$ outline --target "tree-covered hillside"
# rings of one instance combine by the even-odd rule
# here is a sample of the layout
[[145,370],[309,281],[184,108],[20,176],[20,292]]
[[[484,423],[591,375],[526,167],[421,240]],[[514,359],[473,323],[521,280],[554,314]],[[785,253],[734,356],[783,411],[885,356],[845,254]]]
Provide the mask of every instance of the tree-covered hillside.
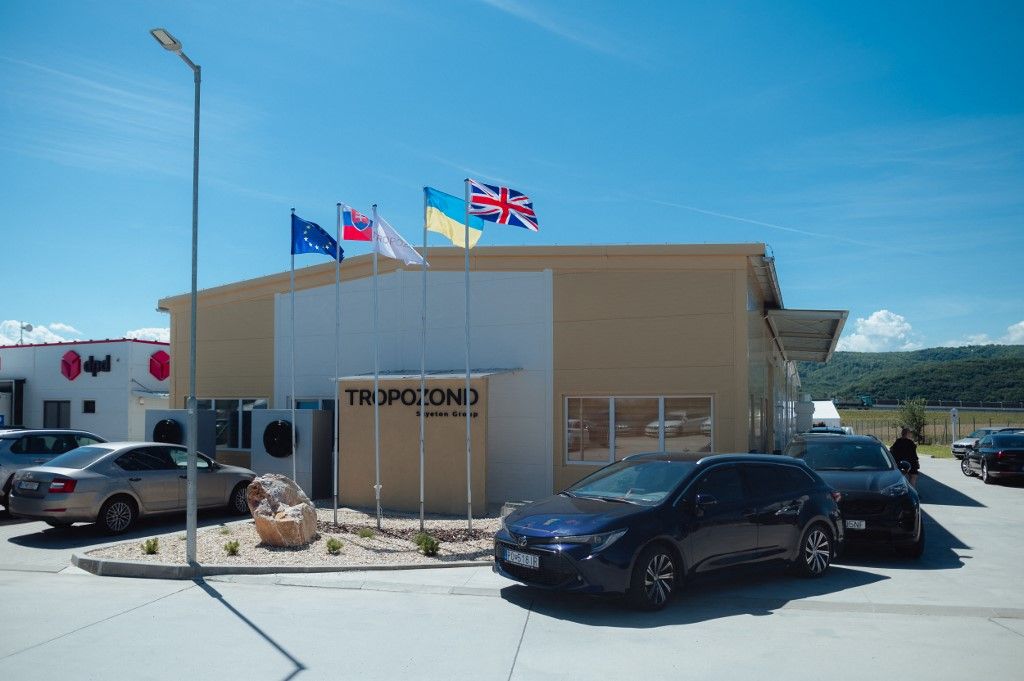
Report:
[[988,345],[948,348],[934,348],[908,352],[863,353],[857,352],[836,352],[829,364],[799,362],[799,371],[804,392],[810,392],[814,399],[851,398],[861,395],[870,395],[876,399],[903,399],[907,397],[923,397],[929,400],[1000,401],[1024,401],[1024,346]]

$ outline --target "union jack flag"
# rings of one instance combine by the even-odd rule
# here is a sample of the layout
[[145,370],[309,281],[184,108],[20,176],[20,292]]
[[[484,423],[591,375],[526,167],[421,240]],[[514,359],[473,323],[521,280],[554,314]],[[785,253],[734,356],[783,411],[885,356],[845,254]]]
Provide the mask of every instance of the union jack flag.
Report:
[[470,198],[469,213],[493,222],[521,227],[535,232],[540,231],[530,198],[513,189],[485,184],[469,178]]

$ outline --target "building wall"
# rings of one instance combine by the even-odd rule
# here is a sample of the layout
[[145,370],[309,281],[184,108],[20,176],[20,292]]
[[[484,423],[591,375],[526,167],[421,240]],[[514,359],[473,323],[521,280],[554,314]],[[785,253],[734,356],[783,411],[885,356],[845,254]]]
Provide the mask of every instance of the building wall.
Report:
[[745,331],[746,322],[742,308],[736,310],[736,286],[745,279],[745,259],[717,259],[717,269],[709,269],[705,261],[699,268],[685,269],[685,261],[672,269],[601,272],[559,272],[554,275],[554,409],[553,460],[555,488],[561,489],[596,469],[601,464],[567,463],[565,459],[564,402],[565,396],[603,396],[712,395],[714,403],[714,441],[718,450],[729,451],[745,443],[746,429],[744,390],[746,382],[746,333],[737,338],[737,329]]
[[[479,247],[470,252],[473,281],[473,368],[523,368],[523,373],[495,379],[495,383],[520,381],[501,390],[515,406],[497,404],[488,420],[489,494],[498,499],[503,485],[533,484],[530,499],[564,486],[595,469],[591,464],[565,464],[564,398],[573,395],[710,395],[714,401],[714,445],[718,451],[743,451],[772,439],[773,401],[761,292],[751,294],[748,258],[764,255],[763,244],[531,248]],[[290,334],[287,272],[200,293],[200,397],[272,397],[275,406],[284,406],[290,393]],[[333,266],[329,262],[295,271],[298,326],[310,333],[301,335],[296,350],[298,397],[331,397],[331,388],[324,379],[333,373]],[[464,366],[462,249],[431,248],[430,259],[429,369],[450,369]],[[419,270],[381,259],[382,368],[419,369]],[[370,258],[358,255],[343,264],[343,375],[371,372],[372,309],[369,305]],[[173,405],[182,405],[187,385],[188,295],[160,301],[172,315],[172,335],[177,361],[174,374]],[[764,411],[764,432],[752,437],[751,404]]]
[[[488,440],[488,495],[496,499],[531,499],[549,494],[552,486],[549,448],[551,423],[551,271],[523,272],[471,272],[471,366],[475,369],[516,369],[493,377],[490,393],[494,401],[487,412]],[[334,373],[335,291],[333,284],[295,292],[295,394],[300,398],[334,398],[334,385],[327,379]],[[379,276],[380,370],[418,373],[421,361],[422,275],[416,270],[397,270]],[[464,274],[460,272],[432,272],[428,281],[427,371],[461,371],[465,368]],[[343,282],[342,289],[341,359],[339,376],[373,374],[373,324],[372,279]],[[291,294],[282,292],[276,296],[275,325],[276,331],[274,408],[288,408],[291,389]]]
[[[140,435],[145,415],[137,409],[140,397],[134,392],[143,389],[158,392],[168,390],[168,381],[158,381],[149,374],[149,356],[158,349],[168,350],[165,345],[130,341],[111,341],[0,348],[0,379],[25,378],[24,425],[31,427],[44,427],[44,401],[69,401],[69,427],[93,432],[108,440],[126,440]],[[69,350],[79,354],[83,369],[72,381],[61,374],[61,359]],[[102,362],[110,354],[110,371],[97,372],[95,376],[83,368],[90,356]],[[95,413],[84,413],[85,400],[95,401]],[[143,397],[155,404],[166,405],[166,399]]]

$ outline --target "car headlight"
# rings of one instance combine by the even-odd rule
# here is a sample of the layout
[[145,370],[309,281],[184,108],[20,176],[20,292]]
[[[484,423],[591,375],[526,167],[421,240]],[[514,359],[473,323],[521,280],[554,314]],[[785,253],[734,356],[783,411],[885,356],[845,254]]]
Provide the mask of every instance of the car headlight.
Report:
[[891,497],[898,497],[903,496],[909,493],[909,488],[906,483],[902,481],[880,490],[882,494]]
[[568,544],[586,544],[590,546],[592,554],[605,549],[619,539],[626,533],[626,529],[613,531],[599,534],[579,535],[560,537],[556,539],[557,543]]
[[506,523],[506,517],[501,517],[500,522],[500,530],[503,530],[507,532],[509,531],[509,529]]

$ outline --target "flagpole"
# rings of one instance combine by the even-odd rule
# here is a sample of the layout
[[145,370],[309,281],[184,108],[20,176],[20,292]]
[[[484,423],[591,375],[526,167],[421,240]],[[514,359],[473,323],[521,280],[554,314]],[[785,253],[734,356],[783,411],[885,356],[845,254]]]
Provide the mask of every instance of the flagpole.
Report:
[[[295,267],[294,246],[291,255],[290,278],[290,314],[291,336],[291,435],[292,479],[297,485],[296,444],[296,406],[295,383]],[[293,207],[291,211],[293,217],[296,212]]]
[[425,513],[425,410],[427,402],[425,398],[426,392],[425,374],[426,362],[427,305],[427,225],[426,221],[427,199],[427,191],[424,187],[424,209],[422,281],[421,332],[421,370],[420,381],[419,458],[419,494],[420,532],[424,531]]
[[372,221],[371,225],[373,244],[372,266],[373,284],[373,317],[374,339],[374,390],[373,395],[374,419],[375,484],[374,488],[376,505],[376,520],[377,528],[381,529],[381,517],[382,513],[380,496],[381,488],[379,408],[379,317],[378,294],[378,247],[377,204],[372,205]]
[[333,516],[335,528],[338,524],[338,484],[339,462],[339,427],[340,411],[338,381],[340,374],[340,298],[341,214],[342,206],[340,201],[337,205],[335,274],[335,361],[334,384],[335,384],[333,425],[334,439],[333,464]]
[[470,374],[471,370],[470,359],[470,310],[469,241],[469,211],[470,191],[469,180],[465,179],[465,211],[464,234],[465,268],[465,363],[466,371],[464,399],[463,399],[466,417],[466,461],[467,483],[467,529],[472,531],[472,453],[470,403]]

